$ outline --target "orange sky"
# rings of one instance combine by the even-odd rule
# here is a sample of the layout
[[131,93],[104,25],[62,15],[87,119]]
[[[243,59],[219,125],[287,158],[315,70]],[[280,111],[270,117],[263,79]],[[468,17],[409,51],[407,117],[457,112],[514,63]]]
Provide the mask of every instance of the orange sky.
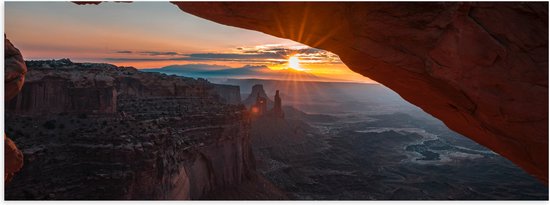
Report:
[[106,62],[121,66],[132,66],[138,68],[158,68],[170,65],[198,64],[221,65],[237,68],[247,65],[264,65],[273,69],[284,69],[288,67],[288,57],[295,56],[300,59],[300,66],[305,71],[323,78],[345,81],[373,83],[373,81],[349,70],[334,54],[321,50],[313,49],[289,40],[278,38],[254,31],[225,26],[184,13],[172,4],[165,2],[103,3],[99,5],[78,5],[68,2],[5,2],[5,34],[19,48],[26,59],[50,59],[69,58],[74,61],[97,62]]

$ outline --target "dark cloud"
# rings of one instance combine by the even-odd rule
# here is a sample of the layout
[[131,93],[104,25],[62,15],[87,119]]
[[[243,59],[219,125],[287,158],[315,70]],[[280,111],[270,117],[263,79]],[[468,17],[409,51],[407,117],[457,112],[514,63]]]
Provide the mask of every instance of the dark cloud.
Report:
[[177,52],[170,52],[154,51],[141,51],[143,52],[138,52],[141,54],[153,56],[171,56],[182,55]]
[[151,58],[143,58],[139,57],[135,58],[106,58],[107,61],[187,61],[229,61],[250,63],[255,64],[270,63],[283,64],[290,55],[295,55],[304,60],[311,60],[307,63],[340,63],[336,56],[327,52],[326,51],[314,48],[300,48],[296,49],[279,46],[271,46],[267,47],[259,47],[245,48],[241,47],[237,48],[238,53],[182,53],[171,51],[115,51],[118,53],[135,53],[135,54],[151,56]]
[[268,63],[273,64],[282,64],[286,62],[283,60],[279,60],[279,61],[271,59],[256,59],[240,58],[242,59],[236,58],[215,58],[193,57],[179,57],[177,58],[104,58],[105,61],[112,62],[136,62],[159,61],[192,61],[201,62],[214,61],[235,62],[239,62],[253,64],[264,64]]
[[245,50],[241,52],[251,54],[261,53],[261,51],[255,50]]
[[276,53],[282,55],[305,54],[321,54],[326,53],[326,51],[314,48],[308,48],[294,49],[283,47],[268,47],[268,48],[256,50],[247,50],[249,51],[261,53]]
[[126,50],[123,50],[119,51],[115,51],[115,53],[118,53],[127,54],[134,53],[131,51]]
[[325,51],[320,49],[312,48],[303,48],[305,49],[300,49],[299,48],[298,53],[303,54],[324,54],[327,52]]
[[144,61],[166,61],[171,59],[161,58],[104,58],[104,60],[111,62],[120,62],[133,61],[137,62]]
[[124,50],[120,50],[118,51],[114,51],[115,53],[126,54],[136,54],[154,56],[172,56],[181,55],[180,53],[171,51],[166,52],[164,51],[136,51]]
[[257,53],[251,54],[245,53],[247,54],[233,53],[193,53],[195,54],[191,54],[187,55],[191,58],[204,59],[285,59],[287,58],[283,55],[275,53]]

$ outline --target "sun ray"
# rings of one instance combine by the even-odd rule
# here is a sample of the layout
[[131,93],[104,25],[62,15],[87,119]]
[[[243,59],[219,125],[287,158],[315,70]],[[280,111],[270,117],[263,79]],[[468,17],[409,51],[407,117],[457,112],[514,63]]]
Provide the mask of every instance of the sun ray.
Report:
[[302,18],[300,24],[299,32],[298,37],[298,41],[302,41],[302,38],[305,30],[305,26],[307,23],[309,15],[309,10],[310,4],[306,4],[305,8],[304,9]]

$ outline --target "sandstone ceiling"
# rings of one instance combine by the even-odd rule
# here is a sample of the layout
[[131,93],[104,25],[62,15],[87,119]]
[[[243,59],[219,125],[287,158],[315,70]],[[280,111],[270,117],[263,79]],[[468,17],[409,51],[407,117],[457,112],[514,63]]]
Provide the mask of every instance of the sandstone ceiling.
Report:
[[286,38],[335,53],[352,70],[379,82],[392,89],[408,101],[441,120],[450,128],[501,154],[546,183],[548,178],[548,3],[380,3],[376,2],[344,3],[296,2],[289,3],[263,2],[224,3],[174,2],[182,11],[223,24],[258,31],[278,37]]
[[[283,3],[269,2],[256,3],[244,2],[237,3],[217,2],[202,3],[196,2],[174,2],[182,11],[223,24],[262,32],[275,36],[290,39],[314,47],[330,51],[340,56],[341,60],[352,70],[379,82],[400,94],[403,98],[443,121],[450,128],[501,154],[544,182],[548,181],[548,3],[380,3],[376,2],[358,3],[324,3],[302,2]],[[17,64],[8,64],[8,50],[6,42],[6,76],[20,68]],[[12,88],[6,78],[6,94]]]

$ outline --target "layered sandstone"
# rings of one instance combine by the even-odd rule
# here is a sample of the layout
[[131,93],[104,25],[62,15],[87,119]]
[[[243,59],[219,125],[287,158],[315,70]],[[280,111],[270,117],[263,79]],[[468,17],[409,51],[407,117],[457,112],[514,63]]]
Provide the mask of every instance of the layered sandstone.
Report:
[[[222,193],[226,189],[253,179],[255,168],[250,140],[248,112],[240,105],[227,104],[215,91],[214,85],[202,79],[195,79],[140,72],[133,68],[118,67],[107,64],[74,63],[66,59],[55,61],[36,61],[28,62],[29,73],[22,93],[9,103],[6,112],[6,132],[11,135],[25,156],[25,165],[6,187],[6,199],[200,199],[211,193]],[[6,154],[6,159],[17,158]],[[6,160],[9,168],[12,161]]]
[[174,2],[181,10],[219,23],[258,31],[279,37],[286,38],[335,53],[351,69],[383,84],[400,94],[403,98],[443,121],[450,128],[501,154],[543,181],[547,182],[548,172],[548,3],[388,3],[371,2],[365,3],[313,3],[309,2],[277,3],[272,2],[252,3],[222,3]]
[[235,104],[236,105],[241,103],[240,87],[238,86],[228,85],[218,84],[214,84],[214,88],[216,93],[220,95],[224,102],[231,104]]
[[26,114],[85,113],[117,113],[117,98],[133,98],[162,97],[211,98],[235,105],[239,104],[235,98],[240,98],[239,87],[235,86],[212,84],[203,79],[196,79],[182,77],[170,76],[163,74],[139,72],[137,69],[129,67],[118,67],[108,64],[74,63],[67,59],[47,61],[26,61],[30,71],[27,75],[25,85],[18,96],[13,100],[7,103],[10,112]]

